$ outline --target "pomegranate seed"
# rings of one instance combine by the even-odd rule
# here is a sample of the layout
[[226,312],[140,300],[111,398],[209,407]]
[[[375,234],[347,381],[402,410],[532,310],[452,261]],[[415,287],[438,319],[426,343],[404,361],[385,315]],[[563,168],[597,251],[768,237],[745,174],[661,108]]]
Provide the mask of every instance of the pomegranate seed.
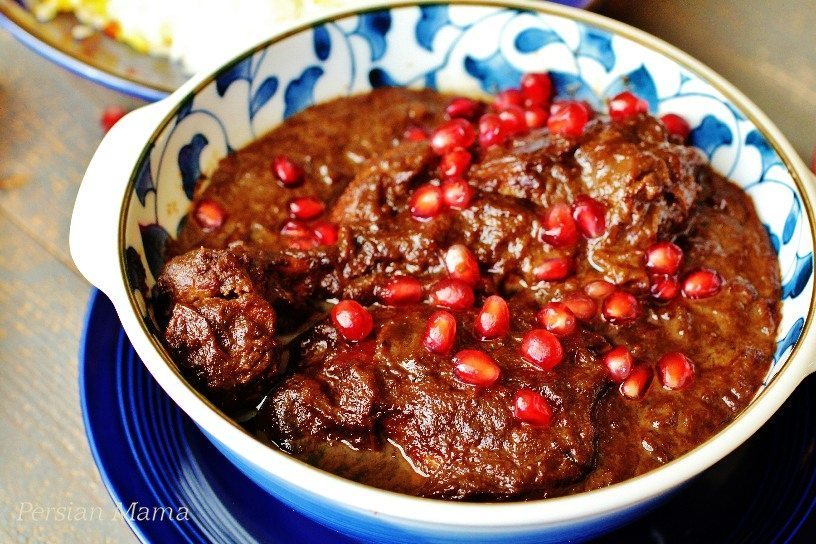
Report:
[[480,272],[478,262],[470,250],[465,246],[461,244],[456,244],[448,248],[444,258],[446,268],[450,277],[456,279],[461,280],[472,286],[479,282],[480,276]]
[[638,317],[640,310],[640,305],[636,298],[630,293],[621,290],[617,290],[605,298],[602,305],[602,314],[610,323],[619,324],[626,323],[632,321]]
[[583,294],[577,293],[565,297],[562,301],[572,312],[577,318],[586,321],[591,320],[597,314],[597,303],[591,298]]
[[493,384],[499,379],[501,372],[500,368],[496,362],[488,355],[482,351],[470,349],[459,351],[453,358],[452,361],[454,365],[454,374],[462,382],[473,385],[483,387],[487,387]]
[[684,388],[692,382],[694,374],[694,366],[690,360],[683,354],[678,352],[664,354],[659,360],[657,366],[657,371],[660,382],[664,388],[672,390],[679,390]]
[[584,103],[576,101],[565,101],[556,103],[551,106],[550,115],[547,124],[548,128],[552,133],[571,138],[576,138],[582,135],[585,127],[590,118],[590,109]]
[[722,286],[722,278],[716,271],[709,269],[700,269],[690,273],[683,279],[682,286],[683,295],[691,299],[700,299],[710,297],[717,294],[720,290]]
[[565,279],[573,272],[573,263],[571,259],[564,257],[545,259],[543,262],[536,266],[533,272],[534,277],[539,281],[560,281]]
[[564,203],[557,203],[547,209],[541,219],[543,229],[542,236],[543,240],[555,247],[561,247],[573,245],[578,241],[578,230],[570,209],[568,205]]
[[586,195],[579,195],[576,199],[573,205],[573,217],[581,233],[584,237],[589,239],[602,236],[606,229],[606,206],[602,203]]
[[447,180],[461,178],[467,171],[471,163],[471,155],[466,149],[458,148],[443,155],[440,161],[439,168],[439,173],[441,178]]
[[444,123],[431,134],[431,147],[436,154],[442,155],[457,148],[467,148],[475,141],[476,135],[473,126],[465,119],[455,118]]
[[631,371],[628,377],[620,384],[619,389],[620,394],[624,397],[631,400],[638,400],[644,397],[652,379],[653,373],[651,367],[643,364],[635,366]]
[[364,339],[373,331],[373,319],[371,315],[367,310],[354,300],[342,300],[335,305],[331,311],[331,318],[335,327],[341,335],[349,341],[356,342]]
[[278,180],[286,187],[294,187],[303,183],[305,176],[303,169],[288,157],[284,155],[279,155],[273,159],[273,171]]
[[588,283],[584,286],[584,292],[591,297],[603,299],[615,290],[615,285],[603,280],[595,280]]
[[627,379],[631,373],[634,363],[634,358],[629,350],[624,346],[617,346],[605,354],[603,361],[613,382],[620,383]]
[[543,329],[533,329],[524,336],[521,343],[520,350],[522,357],[527,361],[542,370],[548,371],[561,363],[564,354],[562,345],[556,336],[552,333]]
[[670,135],[675,136],[685,143],[691,131],[691,128],[687,121],[678,115],[670,113],[662,116],[660,119],[663,124]]
[[417,188],[411,196],[409,203],[410,214],[416,219],[422,221],[434,218],[442,211],[444,203],[442,189],[437,186],[429,184],[424,184]]
[[651,276],[650,293],[656,300],[667,301],[673,299],[679,294],[680,290],[679,284],[676,278],[673,276],[662,274]]
[[446,108],[445,112],[449,118],[462,118],[470,120],[476,116],[481,108],[481,103],[472,99],[464,97],[455,97],[450,102]]
[[431,288],[430,300],[432,304],[443,307],[455,310],[463,310],[472,307],[475,301],[475,296],[472,287],[467,283],[461,280],[453,278],[445,278],[435,283]]
[[312,237],[313,231],[311,227],[301,222],[293,220],[290,220],[283,224],[279,233],[283,236],[295,238],[307,238]]
[[530,389],[525,388],[517,390],[514,397],[514,416],[521,421],[533,426],[544,427],[550,424],[552,417],[552,409],[546,399],[539,393]]
[[289,201],[288,206],[290,214],[293,218],[306,221],[314,219],[322,214],[325,210],[325,205],[323,201],[318,198],[309,196],[295,198]]
[[312,225],[313,236],[320,244],[328,246],[333,245],[337,242],[339,234],[339,228],[336,224],[326,221],[321,221]]
[[683,252],[681,248],[674,243],[663,241],[654,244],[647,248],[645,256],[646,262],[646,268],[649,272],[659,274],[675,274],[680,267],[683,257]]
[[100,118],[100,125],[104,133],[106,133],[120,120],[129,112],[126,109],[120,106],[109,106],[104,109]]
[[528,128],[533,129],[540,128],[546,126],[549,116],[549,111],[543,107],[539,106],[530,106],[524,112],[526,124]]
[[419,303],[422,297],[422,286],[418,279],[408,276],[398,276],[390,280],[379,289],[379,298],[385,304],[395,306],[414,304]]
[[644,113],[648,112],[648,103],[630,92],[625,91],[608,100],[608,108],[610,117],[617,122],[640,113]]
[[224,208],[217,201],[206,199],[202,199],[196,205],[194,213],[194,217],[199,226],[206,232],[212,231],[221,227],[226,220],[227,214]]
[[547,304],[541,309],[537,315],[537,321],[548,331],[558,336],[567,336],[573,334],[577,328],[575,316],[566,304],[559,302],[552,302]]
[[522,107],[525,101],[525,96],[519,89],[508,89],[498,93],[494,98],[493,102],[493,106],[496,111],[502,111],[512,106]]
[[446,181],[442,184],[443,200],[448,207],[454,210],[462,210],[468,207],[475,193],[474,189],[465,181],[461,179],[454,179]]
[[428,133],[424,128],[416,126],[410,126],[404,131],[403,137],[407,140],[416,142],[428,140]]
[[501,111],[498,115],[502,122],[505,132],[509,135],[515,135],[525,133],[528,129],[524,110],[517,106],[509,106]]
[[488,113],[481,116],[478,124],[479,132],[479,143],[481,147],[486,148],[496,145],[502,145],[506,140],[508,136],[503,121],[497,114]]
[[529,104],[538,105],[549,104],[552,92],[552,86],[550,78],[547,73],[528,73],[523,76],[520,83],[520,89]]
[[498,338],[507,334],[510,326],[510,313],[509,308],[505,300],[501,296],[493,295],[486,299],[481,310],[480,310],[475,319],[474,328],[478,335],[485,340]]
[[451,350],[455,342],[457,325],[455,318],[452,314],[446,311],[436,311],[428,319],[423,340],[424,347],[431,353],[442,355],[447,355]]

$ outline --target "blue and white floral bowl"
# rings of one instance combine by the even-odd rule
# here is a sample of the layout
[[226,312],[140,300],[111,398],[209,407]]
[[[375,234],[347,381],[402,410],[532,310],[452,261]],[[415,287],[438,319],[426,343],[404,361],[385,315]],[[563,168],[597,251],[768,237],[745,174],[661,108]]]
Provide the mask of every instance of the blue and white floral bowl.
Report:
[[[639,515],[670,492],[726,455],[756,431],[775,411],[804,377],[816,369],[812,336],[813,306],[814,191],[812,176],[774,125],[736,89],[695,60],[649,35],[597,15],[545,3],[520,0],[469,0],[445,3],[380,3],[359,14],[339,13],[274,37],[210,73],[199,75],[164,100],[129,114],[109,132],[90,164],[77,199],[71,230],[71,252],[80,271],[111,298],[134,347],[158,382],[228,458],[257,483],[301,512],[339,531],[370,541],[417,542],[543,542],[584,539],[611,529]],[[165,241],[180,230],[198,175],[211,172],[221,158],[264,134],[290,115],[314,103],[384,85],[399,85],[478,95],[517,85],[522,72],[549,70],[559,97],[578,97],[602,108],[605,98],[627,88],[647,99],[653,112],[676,112],[694,127],[689,140],[708,156],[715,168],[745,188],[753,198],[779,256],[783,280],[782,319],[774,363],[758,396],[732,424],[690,453],[650,473],[610,487],[573,496],[521,503],[471,504],[415,498],[363,486],[318,470],[259,442],[226,417],[184,381],[158,340],[139,287],[143,270],[150,288],[163,263]]]

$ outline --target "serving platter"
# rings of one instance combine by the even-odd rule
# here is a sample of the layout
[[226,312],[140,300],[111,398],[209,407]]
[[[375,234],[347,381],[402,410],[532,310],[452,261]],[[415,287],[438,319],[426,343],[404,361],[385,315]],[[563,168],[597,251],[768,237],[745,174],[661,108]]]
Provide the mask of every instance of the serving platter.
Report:
[[[281,543],[317,542],[342,544],[354,542],[296,513],[253,483],[222,456],[184,413],[166,395],[142,365],[126,337],[110,301],[95,289],[89,299],[79,356],[80,399],[88,440],[102,479],[114,502],[124,511],[122,516],[142,543],[248,542]],[[816,516],[811,515],[816,506],[816,379],[810,378],[799,387],[770,421],[737,450],[697,478],[644,518],[596,542],[607,544],[618,542],[675,543],[721,542],[738,543],[813,542],[816,537]],[[142,508],[164,508],[164,519],[138,515]]]

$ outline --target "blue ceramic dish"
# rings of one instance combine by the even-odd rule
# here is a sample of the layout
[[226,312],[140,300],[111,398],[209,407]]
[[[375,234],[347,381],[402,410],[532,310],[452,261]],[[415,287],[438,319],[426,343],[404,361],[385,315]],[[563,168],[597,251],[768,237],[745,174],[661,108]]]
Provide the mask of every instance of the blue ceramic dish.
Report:
[[[713,72],[671,46],[632,28],[586,12],[525,0],[375,5],[360,14],[340,14],[305,25],[263,43],[210,74],[198,75],[167,99],[126,116],[106,137],[91,163],[80,190],[72,221],[71,250],[80,271],[111,298],[132,343],[154,378],[229,460],[260,486],[304,514],[339,531],[370,541],[409,542],[551,542],[584,539],[607,531],[639,515],[738,446],[765,422],[813,368],[815,346],[808,342],[813,310],[813,190],[810,174],[779,131],[744,96]],[[143,270],[150,288],[163,263],[165,242],[179,231],[199,175],[213,170],[219,159],[262,135],[290,115],[314,103],[384,85],[400,85],[479,95],[515,86],[522,72],[549,70],[558,97],[576,97],[602,108],[605,98],[628,88],[647,100],[653,113],[676,112],[691,122],[691,142],[709,157],[712,166],[742,186],[751,196],[777,250],[783,279],[782,319],[774,363],[759,394],[732,424],[693,451],[645,475],[606,488],[573,496],[537,501],[499,504],[473,504],[415,498],[371,488],[320,471],[259,442],[217,410],[185,382],[160,344],[139,287]]]

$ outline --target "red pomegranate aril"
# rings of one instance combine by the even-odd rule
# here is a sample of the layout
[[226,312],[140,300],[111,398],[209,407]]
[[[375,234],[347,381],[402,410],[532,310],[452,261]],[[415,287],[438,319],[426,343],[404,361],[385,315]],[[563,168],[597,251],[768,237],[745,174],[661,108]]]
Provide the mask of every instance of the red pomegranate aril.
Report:
[[225,223],[227,216],[226,210],[218,202],[207,199],[203,199],[198,202],[195,208],[193,215],[197,223],[205,232],[209,232],[219,228]]
[[557,203],[548,208],[545,212],[542,218],[542,239],[554,247],[562,247],[574,245],[578,239],[578,229],[569,206],[564,203]]
[[393,278],[383,285],[379,290],[379,298],[385,304],[393,306],[407,305],[419,303],[422,298],[422,286],[418,279],[408,276],[398,276]]
[[285,222],[281,228],[280,233],[283,236],[295,238],[306,238],[311,237],[313,233],[313,229],[307,225],[299,221],[293,220]]
[[602,313],[605,319],[611,323],[616,324],[628,323],[636,319],[640,312],[640,304],[634,295],[625,291],[617,290],[605,298],[602,305]]
[[681,265],[683,257],[683,252],[681,248],[675,244],[667,241],[663,241],[654,244],[647,248],[645,256],[646,264],[646,268],[649,272],[659,274],[675,274],[679,269]]
[[326,221],[321,221],[312,225],[313,234],[316,240],[322,245],[328,246],[333,245],[337,242],[339,234],[339,228],[336,224]]
[[353,300],[342,300],[335,305],[331,311],[331,318],[335,327],[342,336],[349,341],[356,342],[364,339],[373,331],[373,319],[370,313],[362,306],[357,302]]
[[579,195],[576,199],[573,205],[573,217],[581,234],[586,238],[592,239],[603,235],[606,229],[606,206],[602,203],[586,195]]
[[470,152],[462,148],[458,148],[443,155],[440,161],[439,168],[440,177],[445,180],[461,178],[467,171],[471,163],[472,158]]
[[410,197],[409,204],[409,208],[412,215],[415,219],[422,221],[432,219],[441,213],[444,205],[442,189],[437,186],[429,184],[424,184],[417,188]]
[[481,108],[481,103],[472,99],[464,97],[455,97],[449,103],[445,111],[447,116],[452,119],[455,118],[462,118],[472,120],[478,113]]
[[586,125],[590,118],[590,109],[583,103],[576,101],[566,101],[553,104],[551,108],[547,126],[550,132],[571,138],[579,137],[583,132]]
[[444,203],[450,208],[454,210],[462,210],[468,207],[476,191],[463,179],[454,179],[443,182],[442,186],[443,198]]
[[628,91],[625,91],[608,100],[608,109],[610,117],[617,122],[640,113],[644,113],[648,112],[648,103],[639,97]]
[[604,355],[603,362],[609,374],[611,380],[617,383],[622,382],[628,378],[632,371],[634,363],[634,358],[629,350],[624,346],[617,346]]
[[309,196],[295,198],[289,201],[288,208],[291,216],[296,219],[306,221],[317,218],[325,211],[325,205],[323,201],[318,198]]
[[659,360],[657,366],[658,377],[663,387],[672,390],[679,390],[685,388],[693,381],[694,373],[694,365],[684,354],[677,352],[664,354]]
[[456,118],[444,123],[433,132],[430,138],[432,148],[435,153],[442,155],[457,148],[467,148],[475,141],[476,135],[473,126],[465,119]]
[[288,157],[284,155],[278,155],[273,160],[273,172],[278,180],[286,187],[294,187],[303,183],[305,175],[303,169]]
[[552,409],[548,401],[539,393],[530,389],[523,388],[516,391],[514,398],[514,416],[519,420],[527,424],[538,427],[545,427],[551,424],[552,416]]
[[552,333],[544,329],[533,329],[523,337],[520,348],[520,352],[522,356],[526,361],[543,370],[548,371],[558,365],[562,361],[564,353],[563,348],[558,338]]
[[478,125],[479,135],[478,137],[480,146],[485,149],[496,145],[502,145],[507,139],[508,135],[503,121],[497,114],[491,113],[487,113],[481,116]]
[[498,93],[494,98],[493,103],[493,108],[497,111],[502,111],[512,106],[522,107],[525,101],[525,96],[519,89],[508,89]]
[[475,301],[475,296],[471,285],[461,280],[453,278],[445,278],[435,283],[430,290],[430,297],[431,303],[437,306],[443,307],[455,310],[463,310],[472,307]]
[[509,308],[505,300],[501,296],[493,295],[486,299],[481,310],[477,314],[474,325],[474,329],[481,339],[486,340],[502,337],[508,333],[510,325],[510,313]]
[[644,364],[639,364],[634,367],[627,378],[620,384],[619,389],[620,394],[624,397],[631,400],[638,400],[643,398],[647,392],[653,376],[652,368]]
[[571,275],[573,271],[573,262],[570,258],[564,257],[551,258],[546,259],[533,269],[533,274],[536,280],[541,281],[560,281],[565,279]]
[[722,286],[722,278],[716,271],[709,269],[699,269],[688,274],[682,281],[682,291],[684,296],[691,299],[698,299],[707,298],[716,295],[720,290]]
[[548,73],[527,73],[521,78],[520,89],[528,103],[534,105],[541,105],[550,103],[552,91],[552,84]]
[[584,292],[592,298],[602,299],[612,293],[616,288],[612,283],[602,280],[594,280],[584,285]]
[[537,315],[537,322],[541,325],[548,331],[558,336],[567,336],[572,334],[577,330],[576,317],[566,304],[559,302],[552,302],[547,304],[541,309]]
[[461,244],[456,244],[448,248],[444,257],[444,262],[450,278],[461,280],[472,286],[479,282],[480,276],[479,264],[472,252],[465,246]]
[[539,106],[530,106],[524,111],[524,115],[526,124],[529,129],[537,129],[546,126],[549,116],[549,111],[543,107]]
[[505,132],[509,135],[515,135],[525,133],[528,129],[524,110],[517,106],[509,106],[501,111],[498,115],[502,122]]
[[499,379],[501,372],[500,368],[496,362],[488,355],[481,350],[467,349],[459,352],[455,354],[452,360],[454,367],[454,375],[461,381],[465,383],[481,387],[487,387],[493,384]]
[[129,112],[126,109],[120,106],[109,106],[104,109],[100,118],[100,125],[104,133],[106,133],[120,120]]
[[670,113],[660,117],[660,119],[669,134],[678,138],[684,143],[687,139],[691,132],[691,128],[687,121],[678,115]]
[[454,315],[446,311],[436,311],[428,319],[423,339],[423,346],[430,352],[435,354],[444,355],[449,354],[455,344],[457,325]]
[[586,321],[593,319],[597,312],[597,304],[593,299],[586,295],[577,293],[565,297],[562,301],[572,312],[577,318]]
[[676,298],[680,291],[679,283],[674,276],[663,274],[659,274],[651,276],[650,288],[650,292],[653,298],[663,301],[668,301]]
[[424,128],[416,126],[411,126],[406,129],[403,135],[404,139],[411,141],[416,142],[424,141],[428,139],[428,132]]

